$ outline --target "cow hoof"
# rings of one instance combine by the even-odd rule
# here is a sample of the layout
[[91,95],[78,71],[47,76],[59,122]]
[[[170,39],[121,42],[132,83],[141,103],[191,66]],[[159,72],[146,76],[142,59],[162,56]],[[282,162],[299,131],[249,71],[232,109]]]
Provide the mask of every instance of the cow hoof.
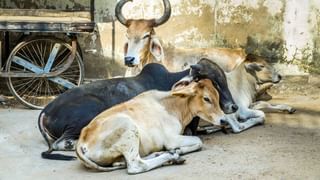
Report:
[[296,109],[294,108],[290,108],[292,109],[289,109],[288,113],[291,114],[295,113],[296,111]]
[[226,127],[222,127],[221,129],[222,133],[227,134],[228,134],[228,131]]
[[231,131],[235,134],[237,134],[241,132],[242,131],[238,129],[236,130]]
[[184,133],[183,134],[187,136],[193,136],[193,133],[191,129],[189,128],[185,128]]
[[179,165],[184,164],[186,160],[183,158],[179,156],[178,158],[171,161],[171,163],[175,165]]
[[265,121],[266,120],[261,120],[263,121],[259,122],[260,125],[264,125]]

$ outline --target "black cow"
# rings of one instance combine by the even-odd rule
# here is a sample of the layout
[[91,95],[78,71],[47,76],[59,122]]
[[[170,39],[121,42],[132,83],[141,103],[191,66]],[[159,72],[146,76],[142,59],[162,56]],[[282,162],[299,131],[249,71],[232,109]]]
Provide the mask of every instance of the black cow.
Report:
[[[50,154],[55,150],[74,150],[76,141],[78,138],[82,129],[97,115],[101,112],[119,103],[124,102],[141,93],[148,90],[155,89],[165,91],[170,90],[173,84],[189,74],[190,70],[174,73],[170,73],[163,65],[151,63],[145,66],[139,75],[135,77],[125,78],[117,78],[98,81],[72,89],[62,94],[45,107],[39,115],[38,123],[40,131],[49,147],[48,151],[42,152],[42,157],[48,159],[71,160],[75,157],[58,154]],[[191,66],[191,75],[195,78],[209,78],[213,83],[219,92],[220,98],[220,106],[225,113],[232,113],[236,111],[237,107],[234,102],[227,86],[226,78],[223,71],[219,66],[207,59],[202,59],[199,64]],[[191,125],[190,124],[193,133],[197,127],[198,117]]]

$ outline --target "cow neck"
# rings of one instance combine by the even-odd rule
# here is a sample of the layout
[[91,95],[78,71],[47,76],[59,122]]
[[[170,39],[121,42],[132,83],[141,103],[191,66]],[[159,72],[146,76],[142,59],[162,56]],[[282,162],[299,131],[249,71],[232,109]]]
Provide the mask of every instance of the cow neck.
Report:
[[190,97],[183,97],[171,95],[167,97],[163,99],[162,99],[160,103],[163,104],[166,109],[167,112],[172,115],[178,118],[179,121],[182,127],[182,131],[181,129],[182,132],[188,124],[192,121],[192,118],[196,116],[191,110],[190,107]]
[[236,94],[237,96],[232,98],[238,99],[236,101],[237,104],[242,104],[246,107],[249,106],[253,99],[255,94],[255,85],[256,81],[250,74],[246,72],[244,67],[244,63],[242,63],[237,69],[231,72],[227,80],[229,89],[233,92],[232,95]]
[[185,70],[180,72],[171,73],[168,73],[168,77],[167,78],[168,82],[170,82],[169,84],[175,85],[173,84],[179,81],[179,80],[188,75],[189,75],[190,69]]

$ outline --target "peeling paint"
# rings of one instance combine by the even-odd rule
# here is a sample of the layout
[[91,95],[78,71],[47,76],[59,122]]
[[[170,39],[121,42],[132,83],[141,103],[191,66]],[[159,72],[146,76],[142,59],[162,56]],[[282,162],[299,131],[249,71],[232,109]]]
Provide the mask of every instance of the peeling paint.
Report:
[[267,0],[263,2],[263,6],[265,6],[268,10],[269,13],[273,16],[279,13],[281,13],[281,12],[284,7],[284,5],[282,1],[278,0]]

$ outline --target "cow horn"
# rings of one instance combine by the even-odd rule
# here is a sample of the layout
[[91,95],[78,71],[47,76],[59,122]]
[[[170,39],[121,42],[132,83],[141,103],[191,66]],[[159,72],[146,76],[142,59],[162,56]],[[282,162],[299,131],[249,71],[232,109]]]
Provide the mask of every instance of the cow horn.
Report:
[[169,0],[163,0],[164,8],[164,12],[163,16],[158,19],[155,20],[155,27],[161,25],[167,21],[170,17],[171,13],[171,6]]
[[133,1],[131,0],[120,0],[117,4],[115,10],[115,15],[119,22],[125,26],[128,26],[127,19],[123,16],[122,11],[122,9],[123,5],[129,1]]

